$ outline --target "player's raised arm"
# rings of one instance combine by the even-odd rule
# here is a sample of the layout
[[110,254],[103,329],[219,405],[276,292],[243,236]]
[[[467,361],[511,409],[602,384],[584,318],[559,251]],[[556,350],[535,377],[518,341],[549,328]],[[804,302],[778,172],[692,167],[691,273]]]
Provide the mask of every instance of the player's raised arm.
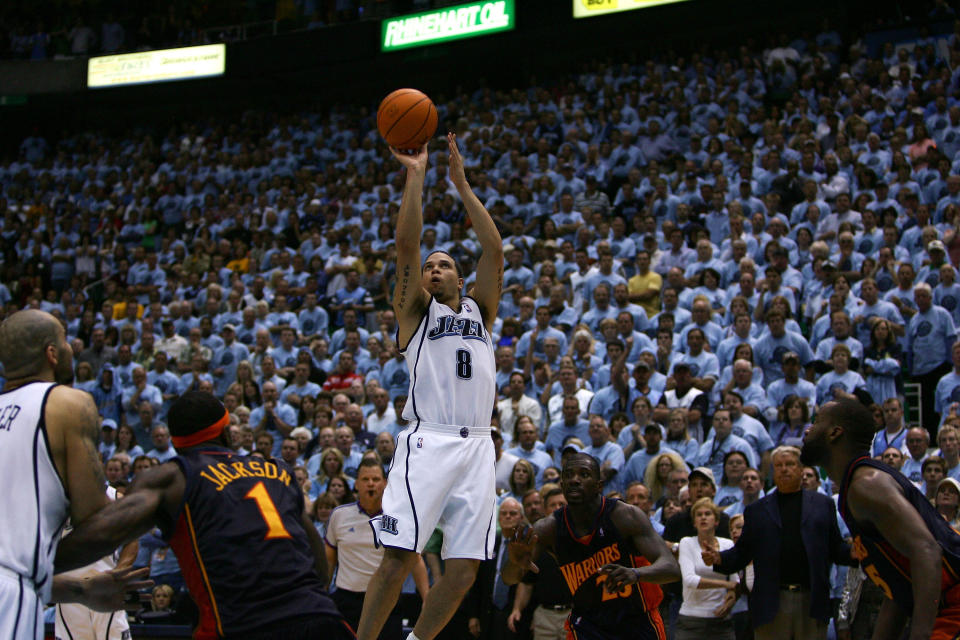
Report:
[[62,572],[85,566],[111,553],[118,547],[141,536],[154,527],[161,509],[170,514],[177,511],[182,500],[185,483],[184,477],[176,463],[170,462],[139,474],[123,499],[110,503],[77,525],[59,544],[55,561],[55,571]]
[[621,587],[638,582],[662,584],[679,581],[681,577],[679,565],[664,541],[654,530],[646,515],[637,508],[621,502],[617,507],[612,516],[614,523],[619,531],[630,538],[637,551],[650,562],[650,565],[633,569],[615,564],[605,565],[600,571],[608,576],[604,588],[611,593],[619,591]]
[[407,155],[391,148],[391,152],[406,169],[406,180],[399,211],[395,239],[397,255],[396,283],[393,296],[393,308],[397,316],[399,337],[398,347],[404,348],[420,322],[430,297],[421,285],[421,259],[420,248],[422,228],[422,194],[428,161],[427,144],[423,145],[416,155]]
[[455,133],[448,133],[447,137],[449,149],[449,175],[460,196],[481,245],[482,251],[476,270],[476,284],[473,296],[479,304],[488,330],[492,327],[499,306],[503,280],[503,263],[504,259],[502,239],[491,216],[473,192],[465,176],[463,161],[457,146]]

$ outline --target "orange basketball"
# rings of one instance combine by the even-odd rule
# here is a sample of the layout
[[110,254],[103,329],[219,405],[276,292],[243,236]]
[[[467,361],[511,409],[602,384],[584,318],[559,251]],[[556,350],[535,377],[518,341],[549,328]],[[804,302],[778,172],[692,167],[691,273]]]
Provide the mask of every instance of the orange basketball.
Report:
[[406,88],[394,91],[384,98],[377,111],[377,124],[379,132],[390,146],[402,150],[418,149],[432,137],[436,130],[438,122],[438,113],[430,98],[418,90]]

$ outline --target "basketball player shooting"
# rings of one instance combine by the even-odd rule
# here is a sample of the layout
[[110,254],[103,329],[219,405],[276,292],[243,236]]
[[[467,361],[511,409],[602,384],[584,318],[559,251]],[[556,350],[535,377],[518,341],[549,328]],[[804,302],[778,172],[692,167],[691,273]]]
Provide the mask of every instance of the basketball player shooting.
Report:
[[495,361],[490,331],[499,305],[503,273],[503,242],[494,222],[468,184],[454,133],[447,136],[449,152],[449,178],[459,195],[482,247],[473,295],[462,297],[463,275],[453,257],[442,251],[431,252],[421,266],[422,194],[428,163],[427,145],[412,156],[390,149],[407,171],[396,233],[397,281],[392,303],[398,320],[398,347],[405,356],[410,373],[410,385],[403,417],[411,423],[401,432],[383,501],[383,514],[371,521],[379,544],[385,547],[385,555],[366,592],[358,633],[359,640],[375,640],[397,600],[403,583],[436,526],[442,528],[445,573],[428,592],[420,616],[408,640],[432,640],[450,620],[474,580],[480,561],[491,558],[495,532],[495,463],[489,423],[495,400]]

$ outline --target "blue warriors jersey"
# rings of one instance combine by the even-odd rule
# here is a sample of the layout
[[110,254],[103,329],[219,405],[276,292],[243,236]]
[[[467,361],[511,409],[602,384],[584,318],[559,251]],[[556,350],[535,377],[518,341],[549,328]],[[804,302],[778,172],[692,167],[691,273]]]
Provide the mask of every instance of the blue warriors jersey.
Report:
[[[657,584],[639,583],[626,586],[616,593],[608,593],[603,589],[606,576],[599,571],[605,564],[616,564],[634,568],[648,565],[649,561],[638,552],[629,538],[621,535],[613,522],[612,513],[618,506],[619,500],[602,498],[602,505],[593,530],[584,536],[576,536],[568,506],[556,511],[553,516],[556,520],[556,532],[555,551],[561,575],[573,598],[573,610],[568,624],[576,637],[592,638],[663,637],[662,622],[656,610],[662,599],[662,591]],[[649,629],[650,633],[641,635],[641,629]]]
[[182,508],[175,521],[162,529],[176,555],[186,583],[200,610],[200,621],[193,638],[203,640],[234,636],[253,631],[268,631],[272,625],[309,615],[339,615],[314,569],[314,556],[302,525],[303,496],[290,470],[282,462],[238,455],[229,449],[213,446],[206,446],[188,450],[174,460],[185,474],[186,484]]
[[926,498],[906,477],[889,467],[866,456],[851,461],[845,473],[839,495],[839,510],[853,538],[853,553],[870,579],[883,591],[887,598],[894,600],[903,611],[911,611],[913,607],[912,576],[909,560],[895,549],[872,524],[857,522],[850,512],[846,499],[854,471],[863,466],[870,466],[890,475],[901,488],[906,499],[919,514],[942,551],[941,580],[941,591],[945,592],[960,583],[960,536],[936,510]]

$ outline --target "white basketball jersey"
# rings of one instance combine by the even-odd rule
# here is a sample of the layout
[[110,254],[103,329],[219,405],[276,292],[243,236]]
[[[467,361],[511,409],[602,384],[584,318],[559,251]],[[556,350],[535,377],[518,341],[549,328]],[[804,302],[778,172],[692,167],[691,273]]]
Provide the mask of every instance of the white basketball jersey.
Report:
[[426,314],[405,348],[404,353],[410,374],[409,394],[403,411],[403,418],[413,423],[424,422],[446,425],[489,428],[496,396],[494,349],[477,302],[469,297],[462,298],[459,313],[431,297]]
[[53,562],[57,544],[69,511],[69,501],[51,456],[44,421],[44,408],[53,383],[34,382],[0,395],[0,468],[8,484],[0,495],[0,522],[4,523],[4,535],[0,536],[0,565],[32,582],[42,601],[49,601],[52,584]]

